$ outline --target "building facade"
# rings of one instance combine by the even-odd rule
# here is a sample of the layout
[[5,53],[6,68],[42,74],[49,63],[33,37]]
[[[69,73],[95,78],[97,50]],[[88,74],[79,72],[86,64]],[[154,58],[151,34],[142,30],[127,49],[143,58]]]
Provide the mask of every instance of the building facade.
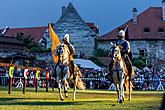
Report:
[[148,63],[152,63],[156,62],[160,60],[165,60],[165,17],[163,17],[165,12],[165,5],[163,1],[162,3],[163,7],[150,7],[140,14],[138,16],[136,7],[135,9],[134,7],[132,11],[133,18],[129,20],[125,23],[111,31],[110,32],[103,35],[97,39],[97,48],[100,48],[105,50],[109,50],[111,46],[111,43],[109,42],[115,42],[117,38],[116,36],[118,32],[119,28],[127,27],[127,38],[130,43],[133,55],[133,57],[137,57],[142,56],[146,57]]
[[[66,7],[62,7],[62,14],[58,21],[54,24],[53,25],[55,31],[61,42],[65,34],[69,34],[70,36],[70,41],[74,46],[76,50],[76,55],[79,55],[80,52],[85,54],[85,56],[92,56],[94,51],[95,41],[95,39],[97,35],[96,26],[95,28],[94,24],[87,23],[81,18],[79,14],[75,8],[72,3],[68,3],[70,4]],[[52,46],[51,45],[51,42],[49,41],[48,43],[48,47]],[[49,37],[48,35],[46,38],[48,41],[49,39]]]

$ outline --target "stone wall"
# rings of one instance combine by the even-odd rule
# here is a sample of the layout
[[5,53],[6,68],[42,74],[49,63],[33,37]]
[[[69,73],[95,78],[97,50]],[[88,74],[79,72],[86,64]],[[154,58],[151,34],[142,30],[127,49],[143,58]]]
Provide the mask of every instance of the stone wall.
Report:
[[[141,50],[145,50],[146,54],[146,58],[152,62],[154,62],[156,60],[165,60],[165,41],[157,40],[153,41],[155,40],[137,40],[135,41],[131,40],[130,43],[133,55],[133,57],[138,57],[139,55],[139,51]],[[97,49],[98,48],[105,49],[105,50],[109,50],[111,46],[110,42],[112,41],[101,41],[97,43],[98,45]]]

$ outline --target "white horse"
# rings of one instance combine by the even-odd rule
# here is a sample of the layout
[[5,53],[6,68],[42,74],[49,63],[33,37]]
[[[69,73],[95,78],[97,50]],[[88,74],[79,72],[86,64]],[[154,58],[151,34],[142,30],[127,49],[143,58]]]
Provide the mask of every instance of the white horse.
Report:
[[73,100],[75,100],[76,88],[77,87],[84,90],[85,88],[83,83],[80,78],[81,74],[81,73],[78,67],[75,64],[74,71],[74,75],[70,73],[69,66],[70,66],[70,62],[69,58],[70,52],[67,46],[68,45],[62,44],[58,46],[57,47],[54,54],[58,56],[58,63],[56,65],[55,71],[56,75],[56,79],[58,83],[59,95],[62,101],[64,100],[64,98],[62,94],[62,90],[61,92],[62,87],[64,87],[64,93],[66,98],[68,97],[67,90],[69,86],[70,82],[73,82],[74,87],[74,91]]
[[125,85],[126,91],[129,90],[129,100],[131,100],[131,96],[132,86],[131,80],[129,81],[128,72],[126,65],[122,57],[121,56],[120,49],[118,45],[117,47],[114,43],[113,46],[111,49],[111,55],[113,62],[113,69],[112,67],[113,74],[112,76],[114,80],[114,84],[115,84],[118,97],[118,98],[117,102],[121,103],[123,102],[125,97],[124,92],[124,87]]

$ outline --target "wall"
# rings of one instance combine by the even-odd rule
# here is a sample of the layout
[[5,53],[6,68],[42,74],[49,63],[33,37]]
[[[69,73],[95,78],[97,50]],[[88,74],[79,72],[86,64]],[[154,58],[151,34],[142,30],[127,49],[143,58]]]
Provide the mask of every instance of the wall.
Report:
[[[138,40],[134,41],[136,40],[132,41],[134,40],[130,41],[131,49],[132,49],[133,57],[138,57],[139,55],[139,50],[141,49],[145,49],[146,51],[146,56],[149,61],[150,59],[149,63],[150,61],[153,62],[157,59],[158,61],[158,59],[161,60],[165,60],[165,41],[157,40]],[[100,41],[96,44],[98,44],[98,48],[105,49],[105,50],[109,50],[111,46],[110,42],[112,41]]]

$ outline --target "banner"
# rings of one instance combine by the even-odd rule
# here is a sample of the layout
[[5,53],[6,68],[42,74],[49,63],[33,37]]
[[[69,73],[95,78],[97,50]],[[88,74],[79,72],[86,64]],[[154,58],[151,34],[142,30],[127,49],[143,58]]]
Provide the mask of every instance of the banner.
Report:
[[37,70],[36,73],[36,78],[38,81],[39,77],[40,70]]
[[14,70],[14,66],[10,66],[9,70],[9,74],[10,78],[13,78]]
[[46,71],[46,79],[49,79],[49,71]]
[[24,71],[24,75],[25,79],[27,79],[28,73],[28,69],[25,69]]

